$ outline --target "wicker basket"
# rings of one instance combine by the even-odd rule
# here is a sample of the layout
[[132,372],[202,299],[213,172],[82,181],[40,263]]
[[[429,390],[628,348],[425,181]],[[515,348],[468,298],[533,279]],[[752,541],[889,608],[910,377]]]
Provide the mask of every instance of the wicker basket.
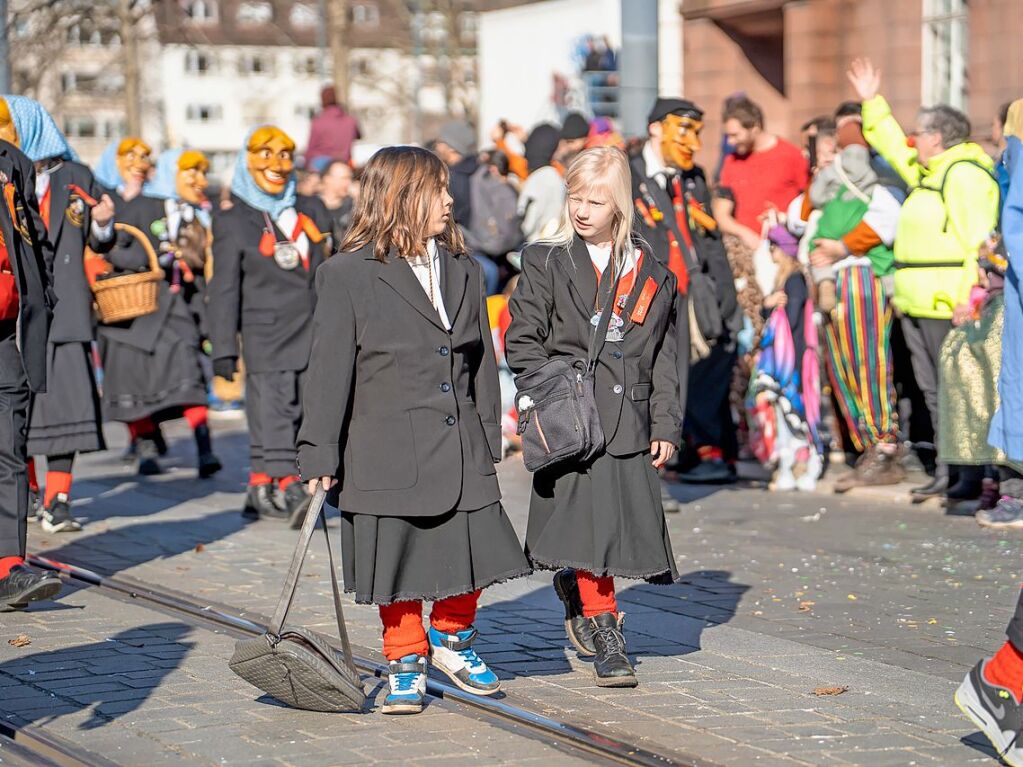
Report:
[[127,274],[96,281],[91,287],[94,295],[99,321],[105,324],[125,321],[149,314],[157,311],[160,284],[164,279],[165,275],[159,264],[156,252],[145,233],[133,226],[116,222],[113,227],[118,231],[123,231],[137,239],[147,254],[150,268],[148,272]]

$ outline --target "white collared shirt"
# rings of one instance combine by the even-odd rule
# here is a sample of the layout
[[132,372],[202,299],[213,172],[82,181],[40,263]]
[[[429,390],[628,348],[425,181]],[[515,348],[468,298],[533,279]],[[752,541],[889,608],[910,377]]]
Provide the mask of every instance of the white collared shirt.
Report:
[[[290,242],[298,222],[298,214],[294,207],[285,209],[278,217],[275,222],[276,226],[281,230]],[[300,231],[298,237],[292,242],[299,251],[303,260],[308,259],[310,250],[310,242],[308,237],[304,231]]]
[[[586,247],[592,262],[599,272],[603,274],[610,260],[611,250],[611,246],[604,248],[600,248],[592,244],[587,242]],[[636,263],[638,251],[632,251],[628,255],[621,277],[628,275],[633,269]]]
[[450,330],[451,324],[444,305],[440,279],[440,254],[435,239],[431,238],[427,243],[428,259],[410,260],[405,258],[428,298],[430,298],[430,282],[432,273],[433,293],[433,306],[437,311],[445,329]]
[[667,178],[674,175],[674,171],[665,166],[659,157],[650,140],[644,144],[642,155],[645,165],[645,175],[655,180],[661,188],[667,190]]

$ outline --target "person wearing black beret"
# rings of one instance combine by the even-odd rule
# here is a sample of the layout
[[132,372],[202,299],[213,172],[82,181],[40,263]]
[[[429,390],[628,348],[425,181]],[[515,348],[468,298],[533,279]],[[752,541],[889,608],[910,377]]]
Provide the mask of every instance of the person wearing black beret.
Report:
[[[678,277],[679,289],[687,294],[692,329],[689,377],[702,383],[685,401],[685,442],[694,449],[689,469],[681,478],[689,482],[734,482],[734,462],[737,450],[729,403],[730,384],[736,361],[736,337],[741,322],[732,273],[718,226],[710,212],[710,196],[704,170],[694,163],[694,154],[700,149],[703,112],[694,102],[678,98],[657,98],[648,116],[648,139],[640,153],[631,160],[637,226],[656,254]],[[687,359],[680,348],[679,361]]]

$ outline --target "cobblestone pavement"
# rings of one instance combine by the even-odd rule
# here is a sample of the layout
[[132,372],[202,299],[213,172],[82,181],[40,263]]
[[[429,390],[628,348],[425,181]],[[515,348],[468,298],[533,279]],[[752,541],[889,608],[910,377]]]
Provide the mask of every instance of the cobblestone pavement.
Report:
[[[479,619],[481,654],[501,673],[510,702],[618,735],[652,750],[695,755],[720,765],[993,765],[991,753],[952,703],[952,692],[970,665],[1000,644],[1019,586],[1023,538],[981,530],[970,518],[863,496],[787,495],[746,488],[673,487],[687,504],[668,520],[682,582],[667,588],[619,580],[619,597],[641,684],[632,692],[596,688],[589,665],[569,650],[548,573],[500,585],[485,592]],[[225,668],[234,640],[87,588],[69,592],[58,602],[0,618],[0,716],[38,725],[122,764],[161,763],[303,765],[362,764],[575,764],[580,760],[472,717],[450,703],[436,702],[419,718],[325,715],[285,710],[237,679]],[[216,422],[217,448],[228,467],[216,480],[196,480],[190,441],[176,428],[165,476],[140,481],[119,460],[117,450],[82,458],[74,511],[87,522],[84,532],[67,536],[31,532],[30,549],[56,559],[165,586],[204,599],[265,615],[273,609],[295,534],[274,521],[245,526],[238,512],[245,475],[245,437],[239,420]],[[296,608],[306,624],[331,634],[324,544],[317,538]],[[517,529],[524,532],[529,477],[513,459],[499,469],[508,510]],[[354,643],[378,658],[379,629],[374,608],[345,606]],[[26,647],[7,643],[20,633],[32,639]],[[815,695],[824,687],[849,689],[837,695]],[[110,442],[124,442],[115,426]]]

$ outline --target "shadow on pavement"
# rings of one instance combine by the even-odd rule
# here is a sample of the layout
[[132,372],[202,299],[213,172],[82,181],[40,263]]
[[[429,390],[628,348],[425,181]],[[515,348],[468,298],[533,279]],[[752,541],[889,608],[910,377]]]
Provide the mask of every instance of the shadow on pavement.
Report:
[[[103,575],[112,575],[152,560],[171,557],[227,537],[243,528],[246,523],[237,509],[230,509],[206,515],[200,518],[142,522],[91,533],[88,526],[82,533],[61,540],[62,546],[41,549],[36,553],[59,562],[81,566]],[[169,502],[168,506],[177,505]]]
[[0,678],[11,677],[18,680],[17,697],[5,702],[0,694],[0,709],[27,724],[44,725],[60,717],[87,710],[90,717],[79,724],[77,729],[90,730],[106,726],[141,706],[171,671],[180,666],[195,643],[183,641],[192,630],[182,623],[166,622],[139,626],[116,634],[103,641],[30,654],[0,664]]
[[[700,570],[682,574],[676,583],[663,586],[617,578],[619,610],[627,614],[625,633],[630,655],[641,664],[643,658],[680,657],[699,650],[702,633],[707,627],[727,623],[735,614],[748,585],[731,581],[731,572],[719,570]],[[486,662],[506,677],[552,676],[571,673],[574,669],[568,658],[576,654],[565,636],[563,609],[552,587],[545,587],[515,599],[482,606],[477,621],[482,640],[477,648]]]

